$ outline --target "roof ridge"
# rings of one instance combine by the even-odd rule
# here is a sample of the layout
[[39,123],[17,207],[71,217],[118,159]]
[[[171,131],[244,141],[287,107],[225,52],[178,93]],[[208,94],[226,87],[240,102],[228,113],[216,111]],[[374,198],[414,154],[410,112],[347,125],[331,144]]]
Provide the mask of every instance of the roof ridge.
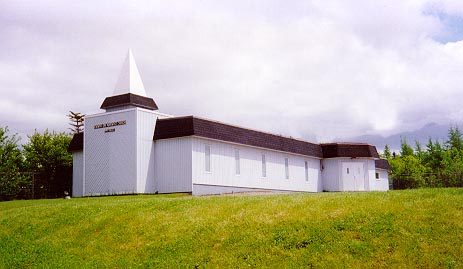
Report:
[[369,143],[357,142],[330,142],[328,143],[320,143],[321,146],[326,145],[361,145],[376,146]]
[[314,145],[321,145],[320,143],[316,143],[312,142],[299,138],[295,138],[291,136],[282,135],[256,129],[242,126],[234,124],[231,124],[220,121],[207,118],[190,115],[186,116],[181,116],[162,119],[158,120],[163,120],[189,118],[198,119],[225,125],[234,127],[238,128],[257,132],[265,134],[267,134],[284,138],[307,143]]

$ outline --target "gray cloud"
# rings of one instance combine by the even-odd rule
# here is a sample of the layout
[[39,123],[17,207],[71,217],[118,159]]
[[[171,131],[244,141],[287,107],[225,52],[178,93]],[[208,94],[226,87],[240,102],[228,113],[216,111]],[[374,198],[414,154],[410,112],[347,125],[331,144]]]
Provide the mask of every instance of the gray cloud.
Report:
[[24,1],[0,2],[0,125],[8,125],[12,131],[26,134],[38,129],[67,130],[67,110],[96,113],[104,97],[111,95],[127,49],[132,48],[148,94],[156,100],[162,112],[178,115],[192,114],[278,133],[320,141],[366,134],[386,134],[415,129],[429,122],[460,122],[463,115],[459,102],[462,98],[463,72],[463,42],[436,42],[449,31],[436,13],[463,16],[463,6],[457,1],[340,1],[321,2],[315,1],[155,1],[135,2],[113,1],[95,3],[86,1],[72,3]]

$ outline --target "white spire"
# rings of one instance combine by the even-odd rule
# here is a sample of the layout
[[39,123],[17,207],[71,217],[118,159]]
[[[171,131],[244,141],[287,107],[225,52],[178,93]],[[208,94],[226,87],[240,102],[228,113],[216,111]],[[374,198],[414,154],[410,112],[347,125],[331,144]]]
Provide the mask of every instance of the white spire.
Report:
[[147,97],[146,92],[142,81],[136,64],[131,50],[129,49],[125,60],[123,65],[117,82],[115,87],[114,94],[115,95],[130,93]]

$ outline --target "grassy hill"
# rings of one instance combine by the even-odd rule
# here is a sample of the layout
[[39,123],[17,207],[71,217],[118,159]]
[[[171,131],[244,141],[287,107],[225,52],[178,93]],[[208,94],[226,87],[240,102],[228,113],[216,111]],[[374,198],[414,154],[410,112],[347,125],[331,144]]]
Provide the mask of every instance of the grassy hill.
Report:
[[0,202],[0,267],[153,267],[256,267],[415,267],[463,267],[463,189],[422,189],[406,191],[392,191],[385,193],[329,193],[252,196],[225,196],[193,197],[186,195],[154,195],[65,199]]

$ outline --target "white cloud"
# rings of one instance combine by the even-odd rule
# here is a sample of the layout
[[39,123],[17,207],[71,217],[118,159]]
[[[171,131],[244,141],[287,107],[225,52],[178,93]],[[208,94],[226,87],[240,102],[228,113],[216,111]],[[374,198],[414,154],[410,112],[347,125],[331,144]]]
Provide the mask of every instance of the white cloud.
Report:
[[[369,133],[390,133],[417,128],[429,122],[461,121],[462,112],[459,102],[462,98],[463,42],[439,43],[437,37],[448,31],[433,10],[459,16],[463,8],[458,1],[385,1],[368,1],[184,1],[106,2],[97,6],[92,2],[76,2],[71,6],[56,2],[43,3],[14,1],[2,4],[1,10],[0,75],[2,100],[0,114],[0,125],[9,125],[12,130],[42,128],[67,129],[65,115],[69,109],[87,113],[96,112],[104,97],[110,95],[127,48],[132,47],[147,91],[156,101],[163,112],[177,114],[193,114],[283,134],[326,141],[335,137],[342,138]],[[27,110],[22,113],[12,113],[12,108]]]

